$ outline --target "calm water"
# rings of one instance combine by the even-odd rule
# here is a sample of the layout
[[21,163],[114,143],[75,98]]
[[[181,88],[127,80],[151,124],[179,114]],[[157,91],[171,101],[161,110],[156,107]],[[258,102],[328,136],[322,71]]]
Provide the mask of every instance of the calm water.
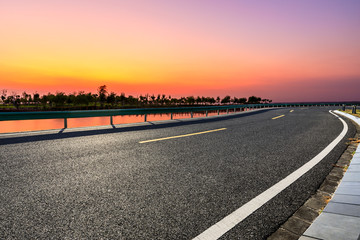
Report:
[[[0,121],[0,133],[18,132],[29,131],[45,130],[52,129],[62,129],[64,125],[64,119],[49,119],[47,120],[30,120],[8,121]],[[68,119],[68,128],[83,127],[105,125],[110,125],[110,117],[93,117],[89,118],[78,118]],[[143,122],[144,120],[144,115],[134,115],[130,116],[117,116],[113,117],[113,123],[116,124]],[[170,120],[170,114],[150,114],[147,117],[147,121]],[[179,113],[177,114],[173,114],[173,119],[191,118],[190,113]],[[196,117],[201,117],[205,116],[205,113],[194,113],[193,116]],[[217,112],[209,112],[207,116],[217,115]],[[221,111],[220,114],[225,114],[225,111]]]

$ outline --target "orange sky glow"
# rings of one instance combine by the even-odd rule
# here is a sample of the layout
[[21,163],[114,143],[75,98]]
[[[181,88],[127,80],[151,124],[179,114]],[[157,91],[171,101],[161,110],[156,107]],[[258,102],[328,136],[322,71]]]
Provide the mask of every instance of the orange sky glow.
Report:
[[217,1],[209,0],[189,1],[142,0],[124,1],[107,0],[101,1],[85,1],[5,0],[0,2],[0,89],[43,93],[61,91],[68,93],[81,90],[95,92],[98,86],[107,84],[109,91],[134,95],[147,94],[165,94],[175,96],[221,96],[228,95],[242,97],[253,95],[271,99],[275,102],[288,101],[360,101],[360,13],[360,2],[355,0],[285,1]]

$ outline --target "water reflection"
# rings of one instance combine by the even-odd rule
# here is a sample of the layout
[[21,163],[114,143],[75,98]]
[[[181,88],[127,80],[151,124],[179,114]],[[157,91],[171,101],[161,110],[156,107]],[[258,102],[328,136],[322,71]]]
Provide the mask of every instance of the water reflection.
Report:
[[[64,127],[64,119],[47,119],[45,120],[29,120],[7,121],[0,121],[0,133],[20,132],[27,131],[47,130],[52,129],[60,129]],[[89,118],[74,118],[68,119],[68,128],[82,127],[95,126],[106,125],[110,125],[110,117],[91,117]],[[128,115],[124,116],[115,116],[112,123],[117,124],[144,122],[144,115]],[[147,117],[147,121],[151,121],[168,120],[171,118],[171,114],[148,114]],[[191,117],[191,113],[173,113],[173,119],[182,119]],[[192,117],[205,117],[205,112],[195,112]],[[209,111],[208,116],[218,115],[217,111]],[[226,114],[226,110],[224,111],[220,111],[220,114]]]

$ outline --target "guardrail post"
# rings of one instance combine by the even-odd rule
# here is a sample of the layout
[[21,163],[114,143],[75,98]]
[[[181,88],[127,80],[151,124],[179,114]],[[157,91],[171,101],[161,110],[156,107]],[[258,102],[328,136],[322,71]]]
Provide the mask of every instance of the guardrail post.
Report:
[[220,110],[218,110],[217,113],[218,116],[220,114]]
[[229,109],[227,109],[226,112],[226,114],[229,114]]
[[193,112],[191,112],[191,118],[193,118]]
[[171,120],[173,120],[173,113],[171,113]]
[[208,111],[206,109],[206,117],[208,117]]
[[144,114],[144,122],[147,122],[147,114]]
[[234,108],[234,113],[236,113],[236,108]]
[[67,128],[67,118],[64,118],[64,128]]
[[113,125],[113,116],[110,116],[110,125]]
[[356,106],[355,104],[352,108],[352,113],[355,114],[356,114],[357,110],[356,112],[357,108],[356,110]]
[[345,104],[343,104],[342,107],[342,111],[345,111]]

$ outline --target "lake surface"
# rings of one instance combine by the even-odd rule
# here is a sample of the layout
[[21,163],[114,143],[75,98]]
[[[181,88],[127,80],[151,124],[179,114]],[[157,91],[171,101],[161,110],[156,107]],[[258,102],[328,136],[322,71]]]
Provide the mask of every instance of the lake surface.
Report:
[[[0,133],[20,132],[27,131],[33,131],[55,129],[62,129],[64,126],[64,119],[48,119],[44,120],[29,120],[7,121],[0,121]],[[110,117],[92,117],[88,118],[68,118],[68,128],[82,127],[95,126],[106,125],[110,125]],[[144,115],[128,115],[124,116],[113,116],[113,123],[116,124],[143,122],[144,120]],[[170,114],[150,114],[146,116],[148,121],[170,120]],[[173,113],[173,119],[178,119],[189,118],[191,117],[190,113]],[[205,115],[204,111],[199,113],[194,113],[192,117],[204,117]],[[217,112],[213,111],[208,113],[208,116],[217,115]],[[227,111],[221,111],[220,114],[225,114]]]

